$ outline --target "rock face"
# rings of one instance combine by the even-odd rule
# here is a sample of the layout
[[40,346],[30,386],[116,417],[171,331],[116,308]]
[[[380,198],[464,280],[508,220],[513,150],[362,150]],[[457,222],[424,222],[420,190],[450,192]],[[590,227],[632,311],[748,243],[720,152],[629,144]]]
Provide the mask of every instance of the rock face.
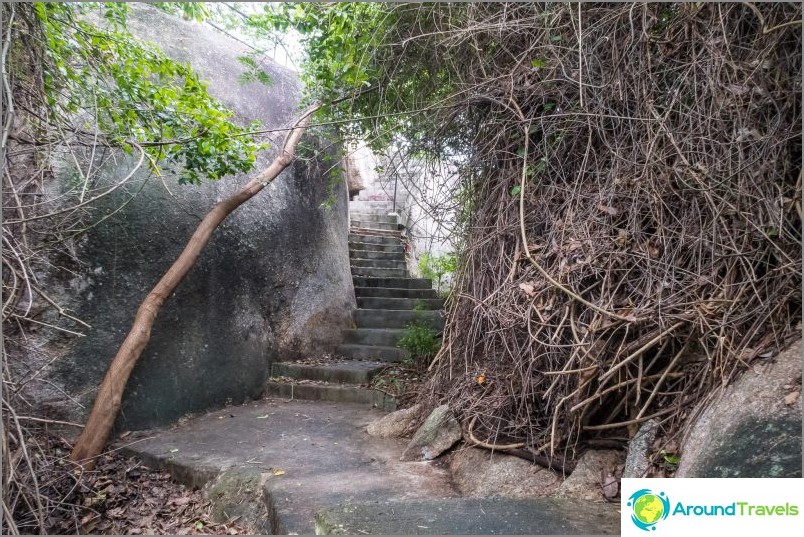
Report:
[[402,460],[431,460],[439,456],[455,444],[462,436],[462,431],[460,425],[447,405],[441,405],[433,411],[414,435],[402,456]]
[[801,399],[793,394],[801,391],[801,374],[802,344],[800,340],[776,357],[773,363],[756,366],[723,391],[722,395],[708,406],[692,426],[682,448],[681,460],[675,477],[734,477],[747,478],[770,477],[802,477],[802,412]]
[[411,407],[390,413],[371,423],[367,426],[366,431],[369,435],[381,438],[393,438],[403,436],[412,430],[422,405],[417,404]]
[[466,447],[456,451],[450,463],[450,468],[455,485],[463,497],[476,498],[504,497],[509,498],[534,498],[546,496],[555,490],[561,480],[559,474],[518,457],[476,448]]
[[572,473],[559,487],[556,492],[556,497],[569,497],[580,500],[589,501],[605,501],[604,486],[609,486],[610,476],[617,475],[623,464],[625,456],[622,452],[614,450],[588,450],[581,457]]
[[[350,327],[354,300],[349,264],[346,186],[343,180],[330,181],[329,165],[315,158],[296,162],[261,193],[233,213],[216,232],[187,277],[168,300],[155,322],[151,340],[128,383],[117,428],[136,429],[168,424],[185,414],[259,397],[273,361],[329,351],[339,342],[341,330]],[[77,256],[90,265],[70,282],[62,282],[60,301],[92,326],[86,337],[59,345],[63,356],[49,380],[88,407],[106,368],[126,334],[139,303],[181,251],[202,217],[219,201],[236,191],[269,163],[276,153],[274,148],[259,155],[256,169],[247,176],[228,177],[199,185],[178,185],[172,177],[147,179],[145,172],[138,173],[122,188],[103,200],[95,215],[109,217],[75,245]],[[262,66],[274,82],[268,87],[261,84],[241,85],[237,80],[243,69],[236,57],[247,52],[245,47],[208,27],[179,19],[144,5],[132,5],[129,27],[136,36],[154,42],[174,59],[189,62],[207,82],[210,93],[234,110],[237,122],[261,121],[266,127],[287,126],[295,119],[301,86],[295,74],[269,61]],[[105,166],[100,181],[113,185],[131,169],[131,161],[124,156]],[[61,406],[70,411],[76,408],[62,395]],[[81,412],[66,415],[81,420]]]

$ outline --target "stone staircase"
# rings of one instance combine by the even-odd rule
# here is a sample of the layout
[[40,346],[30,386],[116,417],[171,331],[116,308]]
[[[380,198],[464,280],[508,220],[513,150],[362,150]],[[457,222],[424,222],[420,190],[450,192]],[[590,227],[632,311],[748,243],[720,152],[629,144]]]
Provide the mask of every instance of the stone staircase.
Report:
[[410,277],[406,265],[404,248],[395,215],[390,214],[392,203],[386,194],[368,189],[350,204],[349,254],[357,306],[354,316],[354,327],[343,332],[342,344],[337,347],[335,359],[274,363],[272,377],[266,385],[266,394],[285,398],[361,403],[392,411],[396,406],[395,398],[369,387],[373,377],[390,363],[404,361],[408,356],[408,352],[397,347],[397,342],[407,325],[414,321],[424,322],[439,332],[443,327],[443,302],[432,288],[432,280]]

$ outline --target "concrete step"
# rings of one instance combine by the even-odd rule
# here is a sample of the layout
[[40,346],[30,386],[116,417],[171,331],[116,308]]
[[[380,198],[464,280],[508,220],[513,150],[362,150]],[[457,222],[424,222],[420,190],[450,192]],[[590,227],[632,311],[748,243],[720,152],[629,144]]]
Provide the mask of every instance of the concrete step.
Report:
[[393,210],[393,203],[390,201],[372,201],[354,200],[349,203],[350,212],[371,211],[385,211],[389,212]]
[[354,501],[328,506],[318,511],[315,517],[315,534],[320,535],[548,535],[618,535],[621,530],[621,517],[618,507],[611,504],[586,502],[575,498],[542,498],[524,499],[502,498],[462,498],[386,500],[382,498],[373,498],[362,503]]
[[349,240],[349,245],[350,251],[362,251],[385,252],[404,253],[404,247],[399,240],[391,240],[388,244],[380,243],[369,243]]
[[387,362],[400,362],[409,357],[409,351],[392,346],[361,345],[359,344],[341,344],[336,348],[336,352],[340,355],[346,358],[356,360],[365,360]]
[[355,232],[355,230],[351,230],[349,234],[348,239],[350,244],[355,243],[373,244],[392,245],[401,246],[401,237],[397,234],[396,236],[392,236],[381,234],[373,234],[369,233],[363,234]]
[[430,279],[418,278],[404,278],[382,277],[373,277],[353,276],[353,282],[355,287],[389,288],[420,289],[432,289],[432,282]]
[[397,224],[398,220],[398,216],[393,216],[381,213],[377,214],[362,212],[350,212],[350,219],[354,221],[387,223],[392,224]]
[[375,277],[386,278],[390,278],[394,277],[403,278],[407,276],[407,269],[391,268],[378,268],[360,267],[352,266],[351,271],[353,276]]
[[379,251],[368,249],[369,250],[361,249],[350,249],[349,256],[354,259],[373,260],[398,261],[404,263],[405,261],[405,256],[404,252],[401,248],[396,251]]
[[350,261],[352,267],[382,268],[397,269],[405,270],[406,264],[404,260],[392,259],[376,259],[352,258]]
[[288,382],[268,381],[265,386],[264,395],[291,400],[297,399],[301,400],[328,401],[342,403],[356,403],[363,404],[389,411],[396,410],[396,399],[391,396],[380,391],[366,388],[333,384],[303,384]]
[[355,297],[366,297],[395,298],[420,299],[434,299],[438,298],[437,292],[433,289],[414,289],[396,288],[374,287],[355,287]]
[[294,379],[322,381],[331,383],[366,384],[380,371],[388,364],[377,361],[365,361],[351,360],[326,364],[317,365],[289,362],[277,362],[272,365],[272,377],[282,376]]
[[392,328],[403,329],[415,321],[419,321],[436,330],[442,330],[444,325],[444,319],[439,311],[388,310],[366,309],[357,309],[354,314],[354,318],[358,328]]
[[379,328],[374,329],[362,328],[343,330],[343,340],[345,344],[368,345],[391,347],[396,347],[398,341],[405,331],[401,329]]
[[364,202],[378,201],[393,202],[393,197],[389,195],[381,193],[373,193],[371,194],[362,194],[358,195],[355,199],[357,201],[366,201]]
[[399,229],[399,227],[397,223],[370,221],[364,221],[350,220],[350,226],[353,228],[359,228],[377,230],[382,230],[395,231]]
[[442,310],[444,305],[443,300],[437,298],[431,299],[392,298],[380,297],[358,297],[357,302],[358,308],[367,309],[407,310]]
[[401,235],[399,231],[390,230],[382,229],[377,229],[361,227],[350,227],[350,234],[354,234],[368,236],[390,237],[395,238],[401,240]]

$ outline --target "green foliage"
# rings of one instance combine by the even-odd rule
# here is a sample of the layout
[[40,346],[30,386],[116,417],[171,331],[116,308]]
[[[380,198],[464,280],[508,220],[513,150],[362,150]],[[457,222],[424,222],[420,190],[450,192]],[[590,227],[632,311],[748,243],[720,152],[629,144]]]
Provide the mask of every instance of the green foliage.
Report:
[[181,16],[187,20],[193,20],[200,23],[210,17],[210,11],[204,2],[154,2],[154,6],[168,13]]
[[454,253],[447,254],[439,256],[433,256],[426,252],[420,256],[418,263],[418,267],[423,277],[436,281],[437,285],[437,290],[441,292],[441,285],[443,280],[446,275],[454,273],[457,268],[457,259]]
[[258,82],[266,86],[270,86],[272,84],[272,80],[268,74],[260,68],[258,63],[254,56],[260,53],[258,52],[247,55],[238,57],[237,60],[246,67],[246,71],[240,75],[239,79],[242,84],[246,84]]
[[[417,20],[416,10],[379,2],[288,3],[267,4],[262,14],[249,16],[247,24],[253,32],[267,36],[290,30],[297,31],[307,56],[301,67],[308,100],[326,102],[350,94],[356,97],[321,110],[319,114],[321,120],[336,122],[341,135],[362,136],[373,150],[386,149],[398,134],[404,134],[414,150],[427,155],[440,154],[447,146],[456,147],[454,133],[443,132],[438,136],[432,136],[434,129],[420,127],[417,122],[428,122],[431,115],[424,110],[426,105],[446,100],[455,90],[441,51],[421,48],[413,42],[404,52],[420,60],[399,62],[400,54],[391,44],[391,34],[403,16],[405,23],[420,26],[428,24],[427,20]],[[415,111],[416,122],[411,122],[412,115],[392,113],[400,110]]]
[[[51,124],[73,125],[78,117],[84,118],[84,129],[90,131],[95,123],[109,142],[131,152],[135,143],[143,146],[155,171],[159,163],[183,168],[179,181],[185,183],[198,183],[204,177],[216,179],[229,174],[248,171],[254,166],[256,153],[265,146],[255,142],[243,129],[230,121],[232,113],[210,96],[205,86],[188,65],[172,61],[156,48],[139,42],[126,29],[127,5],[114,3],[92,4],[36,3],[34,7],[44,38],[43,77]],[[108,24],[107,28],[97,27],[80,16],[90,9],[100,9]],[[252,124],[247,130],[259,129],[259,124]]]
[[397,346],[410,352],[410,356],[406,363],[416,369],[421,369],[427,366],[440,348],[440,342],[436,331],[431,328],[421,321],[417,320],[407,326],[399,340]]

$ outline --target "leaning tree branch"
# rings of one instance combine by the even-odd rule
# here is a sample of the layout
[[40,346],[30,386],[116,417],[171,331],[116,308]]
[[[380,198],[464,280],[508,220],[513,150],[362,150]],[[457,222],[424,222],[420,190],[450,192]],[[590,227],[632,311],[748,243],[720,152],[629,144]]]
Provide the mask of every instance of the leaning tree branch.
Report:
[[146,297],[138,309],[130,331],[110,365],[103,380],[82,434],[71,452],[70,459],[88,469],[92,469],[108,438],[120,408],[125,387],[130,374],[150,339],[151,330],[157,314],[167,299],[193,267],[203,249],[217,228],[234,210],[257,194],[293,162],[297,144],[310,123],[312,116],[321,106],[315,105],[306,110],[288,133],[279,154],[267,168],[234,195],[216,204],[201,222],[178,258]]

